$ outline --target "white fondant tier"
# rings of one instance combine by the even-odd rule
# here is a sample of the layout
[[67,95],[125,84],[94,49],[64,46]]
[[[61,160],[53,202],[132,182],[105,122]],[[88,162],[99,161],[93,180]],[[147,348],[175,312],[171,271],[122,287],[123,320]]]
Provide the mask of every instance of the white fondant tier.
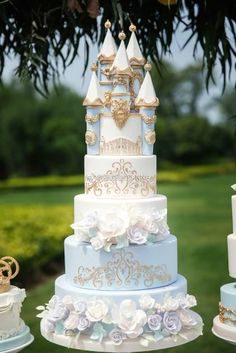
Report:
[[[232,282],[234,283],[230,283],[223,285],[220,289],[220,293],[221,303],[226,309],[235,310],[236,310],[236,282]],[[235,318],[236,320],[236,316],[235,314]]]
[[[114,198],[106,199],[100,198],[98,199],[86,194],[80,194],[75,196],[74,201],[74,222],[77,223],[88,214],[99,211],[104,214],[109,211],[116,212],[124,209],[131,210],[136,209],[140,211],[140,213],[145,214],[150,213],[154,209],[159,212],[166,209],[167,211],[167,198],[165,195],[157,194],[151,197],[147,198],[125,199],[118,199]],[[165,219],[167,222],[167,217]]]
[[0,294],[0,341],[8,338],[15,335],[20,331],[21,331],[24,325],[23,321],[20,318],[21,307],[22,303],[25,298],[25,289],[20,289],[14,286],[11,286],[10,291]]
[[33,342],[34,338],[30,333],[29,327],[24,325],[24,326],[23,330],[16,335],[7,339],[0,341],[0,352],[8,353],[13,352],[17,352],[21,350]]
[[233,230],[233,234],[235,234],[236,236],[236,195],[233,195],[231,199],[232,205],[232,214]]
[[227,237],[228,255],[228,263],[229,275],[234,278],[236,278],[236,234],[231,234]]
[[60,345],[68,348],[100,352],[141,352],[148,351],[165,349],[185,344],[194,340],[202,334],[202,327],[203,325],[201,317],[195,312],[191,311],[191,315],[198,324],[192,328],[187,328],[181,332],[181,335],[170,336],[156,341],[144,341],[146,345],[140,343],[140,338],[124,340],[121,344],[117,345],[110,338],[106,338],[101,342],[94,340],[87,336],[81,334],[78,339],[78,336],[73,337],[62,334],[55,333],[49,332],[45,330],[43,320],[41,322],[41,332],[42,336],[52,343]]
[[85,193],[100,198],[144,198],[153,196],[156,192],[156,156],[124,156],[120,157],[116,156],[101,156],[85,155]]
[[146,288],[153,288],[165,286],[176,281],[177,277],[177,241],[176,237],[171,235],[165,240],[154,244],[144,245],[131,245],[125,249],[118,249],[113,245],[110,252],[98,251],[94,250],[92,246],[87,244],[79,244],[76,236],[70,236],[65,239],[65,270],[66,278],[69,283],[78,287],[88,289],[113,290],[138,290]]
[[129,114],[128,119],[123,127],[121,128],[117,126],[114,120],[115,116],[111,113],[100,114],[100,155],[142,155],[142,127],[141,122],[142,122],[140,114]]
[[73,285],[68,282],[64,274],[56,279],[55,284],[55,294],[62,298],[67,295],[74,297],[91,299],[96,297],[98,299],[112,299],[113,302],[119,303],[123,300],[128,298],[134,301],[138,301],[141,296],[145,295],[149,295],[153,297],[157,301],[161,303],[166,296],[175,296],[180,293],[187,294],[187,281],[183,276],[179,275],[177,277],[177,281],[167,286],[156,288],[151,289],[119,291],[117,290],[97,290],[85,289],[79,288]]

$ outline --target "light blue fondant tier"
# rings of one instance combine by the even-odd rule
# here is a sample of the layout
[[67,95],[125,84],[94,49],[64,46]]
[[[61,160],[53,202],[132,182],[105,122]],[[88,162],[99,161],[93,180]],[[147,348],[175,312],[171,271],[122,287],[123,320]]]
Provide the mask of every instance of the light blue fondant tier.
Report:
[[220,289],[221,300],[221,304],[226,308],[232,310],[236,310],[236,282],[232,282],[234,283],[229,283],[222,286]]
[[33,338],[30,333],[29,327],[28,326],[24,326],[26,327],[18,334],[17,335],[5,340],[0,341],[0,352],[2,352],[10,350],[14,350],[14,348],[19,347],[24,345],[31,340],[33,340]]
[[77,236],[70,236],[65,239],[65,272],[68,283],[78,287],[87,289],[114,290],[136,290],[161,287],[175,282],[177,278],[177,240],[175,236],[171,235],[166,239],[155,244],[131,245],[127,248],[119,249],[115,246],[111,246],[111,252],[99,251],[94,250],[92,246],[86,243],[78,243]]
[[187,294],[187,283],[186,279],[182,276],[178,274],[177,281],[167,286],[157,288],[141,290],[135,290],[119,291],[115,290],[111,291],[85,289],[79,288],[73,285],[66,280],[66,276],[63,275],[56,279],[55,286],[55,294],[62,298],[67,295],[74,297],[90,299],[100,299],[105,298],[113,302],[119,303],[126,299],[130,299],[134,301],[138,301],[141,297],[145,295],[149,295],[154,298],[160,305],[167,296],[175,296],[180,293]]

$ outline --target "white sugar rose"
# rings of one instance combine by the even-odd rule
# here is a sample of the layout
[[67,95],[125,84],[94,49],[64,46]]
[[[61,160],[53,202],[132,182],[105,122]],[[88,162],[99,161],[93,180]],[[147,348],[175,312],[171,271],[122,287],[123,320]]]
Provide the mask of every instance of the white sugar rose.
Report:
[[155,299],[148,295],[146,295],[142,296],[139,300],[140,308],[144,310],[152,309],[154,307],[155,303]]
[[123,235],[126,231],[129,225],[129,217],[128,213],[124,210],[120,210],[116,209],[104,214],[100,215],[98,223],[98,228],[103,238],[109,241],[111,239],[118,236]]
[[143,328],[147,321],[147,317],[146,313],[142,310],[136,308],[136,303],[130,300],[124,300],[113,314],[113,322],[118,325],[118,326],[124,334],[125,334],[130,338],[135,338],[139,336],[143,333]]
[[162,316],[158,314],[152,314],[154,315],[149,315],[147,319],[147,321],[149,328],[153,331],[157,331],[161,328]]
[[66,295],[62,300],[63,305],[71,311],[75,308],[74,307],[73,299],[70,295]]
[[139,224],[134,225],[136,226],[132,226],[127,229],[127,236],[130,242],[130,243],[134,244],[138,244],[139,245],[143,244],[147,242],[148,232],[139,226]]
[[173,335],[175,335],[179,333],[182,327],[181,321],[176,312],[167,312],[164,314],[163,321],[164,326],[169,333]]
[[94,322],[98,321],[102,321],[104,319],[108,312],[108,308],[106,304],[101,300],[96,300],[88,302],[87,306],[86,315],[89,321]]
[[195,296],[187,294],[186,297],[186,298],[188,302],[188,306],[189,308],[193,307],[197,305],[197,302]]
[[60,298],[56,295],[52,295],[54,296],[50,299],[48,304],[47,305],[47,309],[54,309],[59,302],[60,302]]
[[85,301],[81,300],[76,300],[74,303],[74,310],[79,314],[84,313],[87,307],[87,305]]
[[98,220],[98,216],[96,211],[95,211],[85,215],[83,218],[76,223],[71,225],[71,227],[75,230],[76,236],[77,234],[80,238],[81,236],[81,240],[86,240],[86,239],[89,235],[91,229],[96,228]]
[[196,325],[197,323],[197,322],[194,318],[191,311],[189,310],[185,310],[181,309],[183,310],[178,310],[178,314],[181,321],[182,325],[188,328],[190,328]]
[[166,298],[164,302],[163,306],[166,312],[167,311],[176,311],[179,307],[179,302],[178,298],[174,298],[170,296],[171,297]]
[[100,236],[98,236],[91,238],[91,240],[90,241],[92,246],[94,250],[98,250],[104,247],[105,243],[104,239],[99,235]]
[[79,318],[78,326],[77,327],[79,331],[84,331],[88,328],[90,327],[91,323],[88,318],[84,315],[80,317]]
[[54,309],[49,311],[49,313],[48,320],[53,323],[57,322],[61,320],[65,320],[68,316],[69,314],[69,310],[61,303],[59,303]]
[[74,313],[72,312],[65,321],[64,324],[64,328],[67,330],[73,330],[77,328],[79,322],[79,318],[78,314],[74,312]]
[[44,331],[49,334],[50,333],[54,333],[55,331],[55,324],[45,319],[43,319],[42,322],[42,327],[43,331]]

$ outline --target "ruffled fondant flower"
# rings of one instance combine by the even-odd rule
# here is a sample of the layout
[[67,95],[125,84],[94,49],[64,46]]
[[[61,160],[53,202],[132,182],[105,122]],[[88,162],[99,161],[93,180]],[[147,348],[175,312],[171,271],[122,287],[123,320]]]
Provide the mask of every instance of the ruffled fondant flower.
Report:
[[88,319],[92,322],[101,321],[104,319],[108,312],[108,306],[101,300],[94,300],[96,301],[92,301],[88,302],[87,306],[86,315]]
[[116,323],[123,333],[127,335],[127,337],[131,338],[135,338],[139,336],[143,333],[143,328],[147,321],[147,317],[146,313],[142,310],[136,308],[136,303],[131,300],[124,300],[120,305],[120,307],[117,307],[113,312],[113,322]]
[[145,310],[152,309],[154,307],[155,303],[155,299],[148,295],[143,295],[139,300],[139,304],[141,309]]
[[147,242],[148,233],[145,229],[141,228],[137,223],[137,225],[129,227],[127,231],[127,236],[130,242],[131,243],[135,244],[139,244],[139,245],[143,244]]
[[50,299],[48,304],[47,305],[47,309],[54,309],[59,302],[60,302],[60,298],[56,295],[53,295],[51,299]]
[[148,327],[149,325],[150,330],[154,331],[158,331],[161,328],[162,316],[158,314],[152,314],[154,315],[149,315],[147,319]]
[[77,330],[78,329],[80,331],[84,331],[88,328],[90,327],[91,323],[88,318],[84,315],[82,316],[80,316],[78,320]]
[[81,300],[76,300],[74,303],[74,310],[79,314],[81,314],[85,312],[87,307],[87,305],[85,301]]
[[166,298],[165,299],[163,306],[163,309],[164,307],[165,311],[176,311],[179,307],[179,302],[178,298],[174,298],[170,296]]
[[85,215],[83,218],[76,223],[72,224],[71,227],[75,230],[75,234],[81,238],[81,241],[86,240],[89,236],[92,229],[96,228],[98,220],[98,215],[96,211],[95,211]]
[[109,334],[109,336],[112,341],[115,345],[119,345],[122,344],[123,340],[127,337],[126,336],[121,330],[117,329],[113,329]]
[[195,296],[187,294],[186,297],[188,304],[188,308],[189,308],[193,307],[197,305],[197,301],[195,297]]
[[53,323],[57,322],[61,320],[65,320],[68,316],[69,314],[69,310],[61,303],[60,303],[56,305],[54,309],[49,311],[49,313],[48,320]]
[[55,331],[55,324],[47,320],[44,320],[43,318],[42,323],[42,327],[45,332],[49,334],[50,333],[54,333]]
[[163,324],[166,329],[170,334],[175,335],[179,333],[182,327],[181,321],[176,312],[171,312],[165,312],[163,319]]
[[63,305],[71,311],[74,309],[74,304],[72,296],[68,295],[64,296],[66,297],[63,297],[62,301]]
[[105,243],[105,241],[101,236],[97,236],[92,238],[91,239],[91,244],[94,250],[98,250],[104,247]]
[[79,321],[79,317],[77,313],[73,312],[72,312],[65,321],[64,324],[64,328],[67,330],[75,330],[77,328]]
[[103,238],[109,241],[111,239],[118,236],[123,235],[126,231],[129,225],[129,216],[127,212],[123,210],[118,210],[116,209],[101,215],[100,215],[98,223],[98,228]]
[[190,328],[196,325],[197,323],[197,322],[193,316],[191,311],[189,310],[185,310],[181,309],[183,310],[178,310],[178,314],[182,324],[185,327]]

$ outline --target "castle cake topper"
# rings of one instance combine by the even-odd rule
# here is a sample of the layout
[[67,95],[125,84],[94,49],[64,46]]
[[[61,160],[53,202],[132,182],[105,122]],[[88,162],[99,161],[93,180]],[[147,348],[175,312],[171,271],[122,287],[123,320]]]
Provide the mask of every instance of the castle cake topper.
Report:
[[8,256],[3,256],[5,257],[0,258],[0,293],[3,293],[9,291],[10,287],[10,280],[16,277],[19,272],[19,265],[17,261],[12,257]]
[[136,26],[132,23],[129,28],[131,35],[127,47],[125,45],[126,34],[122,31],[119,34],[120,44],[117,51],[116,45],[111,32],[111,23],[108,19],[105,24],[106,32],[106,36],[98,56],[98,66],[94,63],[91,68],[92,75],[87,94],[82,105],[86,106],[86,117],[87,129],[85,137],[88,155],[153,155],[153,145],[156,139],[155,128],[155,123],[156,119],[155,110],[159,104],[159,100],[156,96],[150,73],[152,67],[150,63],[146,63],[139,46],[136,36]]

